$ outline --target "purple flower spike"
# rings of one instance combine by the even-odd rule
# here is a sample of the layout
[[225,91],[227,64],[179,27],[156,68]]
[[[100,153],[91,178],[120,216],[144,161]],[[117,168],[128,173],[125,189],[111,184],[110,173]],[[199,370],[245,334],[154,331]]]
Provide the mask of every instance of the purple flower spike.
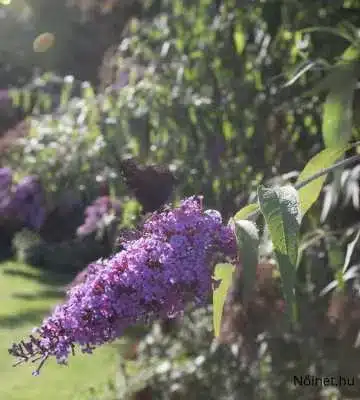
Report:
[[125,249],[109,259],[93,263],[88,266],[85,281],[69,291],[66,303],[58,306],[50,317],[44,320],[42,325],[37,331],[37,338],[31,336],[29,341],[14,345],[8,352],[24,361],[36,357],[41,359],[40,367],[49,356],[55,356],[58,362],[64,364],[76,345],[80,345],[83,352],[91,353],[95,347],[118,338],[129,325],[151,321],[156,318],[173,317],[182,312],[187,302],[205,303],[212,289],[211,266],[216,254],[220,252],[224,256],[235,257],[236,251],[235,237],[230,228],[223,225],[220,214],[214,211],[205,213],[198,198],[192,197],[184,200],[178,208],[154,214],[146,221],[140,239],[125,242]]

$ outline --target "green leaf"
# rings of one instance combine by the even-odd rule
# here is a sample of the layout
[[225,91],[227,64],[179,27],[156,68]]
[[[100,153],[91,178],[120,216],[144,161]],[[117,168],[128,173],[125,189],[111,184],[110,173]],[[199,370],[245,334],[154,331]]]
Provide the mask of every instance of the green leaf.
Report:
[[253,213],[259,209],[259,205],[256,203],[251,203],[253,204],[249,204],[241,209],[236,213],[234,217],[235,221],[240,220],[246,219],[249,215]]
[[245,220],[235,220],[235,225],[237,244],[241,258],[242,270],[244,285],[244,297],[246,301],[254,286],[256,279],[256,274],[258,262],[258,254],[260,241],[257,227],[253,222]]
[[349,46],[343,53],[339,62],[338,61],[338,65],[345,65],[350,62],[359,61],[360,55],[360,51],[358,46],[351,45],[353,46]]
[[295,295],[294,291],[296,275],[296,268],[298,252],[298,237],[301,219],[300,208],[298,198],[298,193],[294,187],[289,185],[281,187],[267,188],[259,185],[258,192],[258,196],[260,208],[265,218],[274,247],[275,254],[278,261],[280,273],[282,281],[283,291],[287,307],[287,315],[293,322],[296,318],[295,311]]
[[242,54],[246,44],[245,34],[243,30],[241,25],[238,24],[234,32],[233,37],[237,53],[240,54]]
[[[297,185],[306,180],[323,169],[329,167],[335,163],[338,159],[342,157],[348,148],[348,145],[343,147],[325,149],[311,158],[297,179],[296,185]],[[327,174],[314,180],[299,190],[299,196],[302,215],[305,215],[306,213],[319,197],[323,185],[327,176]]]
[[296,190],[292,185],[287,185],[282,187],[266,188],[260,185],[258,191],[258,195],[261,212],[262,212],[268,225],[271,236],[275,249],[283,254],[287,254],[291,263],[296,264],[298,244],[297,238],[300,225],[300,211],[298,201],[298,195]]
[[324,106],[322,127],[324,143],[326,147],[338,147],[347,144],[352,134],[352,115],[354,91],[357,81],[357,73],[360,56],[360,51],[357,47],[349,46],[342,55],[340,60],[336,65],[328,76],[329,90]]
[[220,333],[222,315],[227,293],[232,283],[233,273],[235,269],[234,265],[227,263],[220,263],[215,266],[214,277],[215,280],[221,280],[219,285],[213,292],[213,324],[215,337],[218,337]]
[[337,79],[334,83],[326,98],[323,111],[323,116],[322,129],[324,142],[326,147],[332,148],[346,145],[351,137],[352,133],[352,109],[355,85],[356,85],[357,79],[354,68],[347,67],[344,71]]

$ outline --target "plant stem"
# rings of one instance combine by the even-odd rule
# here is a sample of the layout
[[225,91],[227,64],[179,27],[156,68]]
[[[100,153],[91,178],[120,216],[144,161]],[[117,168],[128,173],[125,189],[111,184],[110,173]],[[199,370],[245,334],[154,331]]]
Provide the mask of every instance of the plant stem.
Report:
[[[346,166],[358,160],[360,161],[360,154],[358,154],[343,160],[342,160],[332,165],[331,167],[325,168],[316,173],[310,177],[299,183],[294,186],[296,190],[299,190],[304,187],[311,182],[317,179],[322,176],[327,174],[337,169],[337,168]],[[249,214],[247,218],[250,219],[256,217],[257,217],[260,212],[259,208],[250,214]]]
[[357,160],[360,160],[360,154],[358,154],[341,161],[338,162],[332,165],[331,167],[325,168],[321,170],[312,176],[305,180],[295,185],[294,187],[298,190],[302,188],[314,180],[328,173],[333,171],[338,168],[346,166]]

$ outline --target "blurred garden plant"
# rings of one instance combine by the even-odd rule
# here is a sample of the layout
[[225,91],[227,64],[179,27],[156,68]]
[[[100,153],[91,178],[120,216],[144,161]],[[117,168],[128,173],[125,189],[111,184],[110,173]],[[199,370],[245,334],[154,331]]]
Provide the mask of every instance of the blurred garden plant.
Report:
[[109,196],[103,196],[97,198],[93,203],[86,208],[85,213],[85,218],[84,222],[77,230],[77,235],[81,237],[89,235],[95,232],[102,236],[104,235],[105,231],[113,221],[121,216],[121,204],[119,200],[113,199]]
[[[47,84],[49,77],[41,77],[42,86],[36,91],[36,114],[32,116],[30,133],[9,156],[13,164],[39,175],[50,193],[58,188],[88,186],[94,177],[109,176],[117,186],[116,193],[121,196],[125,189],[116,178],[119,173],[114,154],[138,156],[141,161],[169,164],[180,172],[181,183],[179,193],[204,193],[209,204],[229,215],[236,209],[263,178],[268,178],[279,172],[301,168],[320,136],[318,115],[322,107],[316,93],[307,101],[298,101],[295,107],[288,107],[293,100],[291,90],[302,93],[319,80],[326,69],[323,62],[302,68],[304,57],[322,57],[323,45],[312,48],[309,33],[299,31],[310,23],[306,18],[320,6],[308,2],[309,9],[305,16],[295,12],[294,28],[300,32],[291,32],[280,26],[274,17],[284,9],[284,15],[294,13],[291,6],[281,6],[281,2],[258,4],[251,2],[238,4],[234,1],[227,1],[217,8],[214,2],[203,0],[195,4],[164,0],[160,2],[146,2],[145,9],[151,16],[150,20],[131,20],[118,47],[111,56],[104,57],[102,90],[98,90],[88,82],[76,82],[75,78],[67,77],[58,86],[56,94],[49,92]],[[15,95],[14,100],[18,106],[26,106],[33,89],[26,88]],[[336,57],[343,49],[343,42],[333,41],[328,58]]]
[[17,183],[13,183],[13,173],[10,168],[0,168],[0,224],[4,224],[8,223],[17,226],[27,227],[35,230],[39,230],[45,218],[45,199],[42,187],[38,178],[34,176],[28,176],[24,178]]

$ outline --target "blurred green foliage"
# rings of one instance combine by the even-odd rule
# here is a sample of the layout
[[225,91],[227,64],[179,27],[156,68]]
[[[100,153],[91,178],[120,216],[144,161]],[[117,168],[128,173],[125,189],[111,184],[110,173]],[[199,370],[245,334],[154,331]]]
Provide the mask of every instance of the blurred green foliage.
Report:
[[[114,55],[105,59],[104,69],[116,71],[106,78],[112,83],[103,91],[96,91],[89,83],[84,83],[76,98],[71,99],[49,115],[42,113],[32,118],[32,129],[20,153],[12,155],[14,164],[41,175],[50,188],[88,184],[94,176],[115,178],[117,167],[114,151],[121,155],[130,153],[148,161],[170,163],[183,179],[178,194],[205,193],[209,205],[222,209],[227,215],[244,204],[248,195],[261,180],[283,172],[301,168],[309,157],[318,150],[321,142],[320,104],[318,94],[306,99],[300,95],[323,77],[348,44],[344,38],[348,25],[343,26],[353,5],[335,1],[326,7],[321,2],[308,2],[300,6],[295,2],[274,1],[261,3],[249,2],[240,6],[233,0],[218,4],[204,0],[195,3],[179,2],[161,2],[160,13],[149,19],[131,20],[125,36]],[[332,27],[336,16],[338,22],[329,46],[328,32],[301,33],[301,29],[317,26]],[[310,60],[317,67],[311,68],[291,85],[285,85]],[[121,74],[128,75],[128,84],[124,86],[120,82]],[[63,82],[62,99],[69,85],[68,81]]]

